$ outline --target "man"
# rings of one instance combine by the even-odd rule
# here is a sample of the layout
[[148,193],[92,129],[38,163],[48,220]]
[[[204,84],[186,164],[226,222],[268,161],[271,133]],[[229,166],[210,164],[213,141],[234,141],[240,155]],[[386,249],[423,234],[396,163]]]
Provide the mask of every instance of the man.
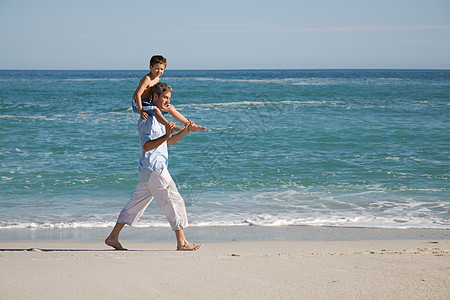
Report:
[[[147,119],[140,118],[138,124],[138,128],[140,140],[141,152],[139,168],[139,182],[134,192],[129,201],[122,210],[119,216],[116,224],[112,231],[105,241],[106,244],[118,250],[128,250],[123,248],[119,241],[119,235],[125,224],[134,225],[154,198],[161,210],[165,215],[175,233],[177,241],[177,250],[182,251],[195,251],[201,248],[204,244],[196,245],[192,244],[187,241],[183,230],[188,224],[184,201],[177,188],[167,169],[168,163],[168,154],[167,147],[176,143],[188,134],[191,130],[192,121],[188,122],[183,130],[172,136],[175,124],[171,122],[164,126],[158,122],[154,116]],[[171,94],[173,90],[167,83],[158,82],[152,90],[152,104],[161,110],[170,105]]]

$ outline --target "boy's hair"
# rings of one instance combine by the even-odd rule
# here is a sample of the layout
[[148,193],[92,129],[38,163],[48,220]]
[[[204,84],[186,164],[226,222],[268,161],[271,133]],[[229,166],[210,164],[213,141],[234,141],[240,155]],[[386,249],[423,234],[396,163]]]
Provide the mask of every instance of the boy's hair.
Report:
[[166,58],[165,58],[161,55],[155,55],[151,57],[150,62],[150,66],[155,66],[153,65],[160,63],[158,64],[163,64],[165,67],[167,64]]
[[165,92],[173,92],[173,91],[172,87],[168,84],[164,82],[158,82],[157,84],[152,87],[151,92],[152,97],[154,93],[158,94],[159,95]]

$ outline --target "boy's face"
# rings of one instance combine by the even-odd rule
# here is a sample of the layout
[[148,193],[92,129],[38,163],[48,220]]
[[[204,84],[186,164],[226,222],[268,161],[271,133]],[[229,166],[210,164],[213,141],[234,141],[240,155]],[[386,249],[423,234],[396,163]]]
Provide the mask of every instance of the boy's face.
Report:
[[163,75],[165,69],[165,65],[163,64],[157,63],[152,66],[150,66],[150,68],[151,74],[152,74],[157,77],[161,77],[159,76]]
[[153,96],[152,103],[158,107],[159,109],[163,109],[167,107],[170,103],[171,96],[171,92],[164,92],[159,95],[155,93]]

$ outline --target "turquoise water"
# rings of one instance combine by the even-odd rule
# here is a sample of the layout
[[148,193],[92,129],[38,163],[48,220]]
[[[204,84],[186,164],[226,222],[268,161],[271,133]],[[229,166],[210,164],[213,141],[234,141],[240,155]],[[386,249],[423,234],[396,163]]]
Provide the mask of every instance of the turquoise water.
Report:
[[[273,70],[181,71],[167,70],[162,79],[174,88],[172,102],[178,110],[198,124],[209,127],[205,132],[191,134],[170,149],[169,169],[185,199],[191,226],[234,225],[290,225],[449,228],[450,121],[450,71],[404,70]],[[138,116],[131,111],[130,100],[139,80],[146,71],[0,71],[0,191],[0,229],[47,228],[91,228],[112,226],[134,189],[138,176],[139,145],[136,125]],[[168,226],[157,205],[152,203],[137,225],[142,227]]]

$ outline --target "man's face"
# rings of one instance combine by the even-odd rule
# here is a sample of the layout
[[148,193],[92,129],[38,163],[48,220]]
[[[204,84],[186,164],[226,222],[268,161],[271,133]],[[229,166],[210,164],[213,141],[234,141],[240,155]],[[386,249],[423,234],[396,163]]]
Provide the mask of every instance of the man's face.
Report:
[[150,67],[151,74],[152,74],[157,77],[159,77],[163,75],[165,69],[165,65],[163,64],[158,63]]
[[155,93],[153,96],[153,100],[152,101],[154,105],[155,105],[161,110],[167,107],[170,103],[171,96],[171,92],[164,92],[159,95]]

